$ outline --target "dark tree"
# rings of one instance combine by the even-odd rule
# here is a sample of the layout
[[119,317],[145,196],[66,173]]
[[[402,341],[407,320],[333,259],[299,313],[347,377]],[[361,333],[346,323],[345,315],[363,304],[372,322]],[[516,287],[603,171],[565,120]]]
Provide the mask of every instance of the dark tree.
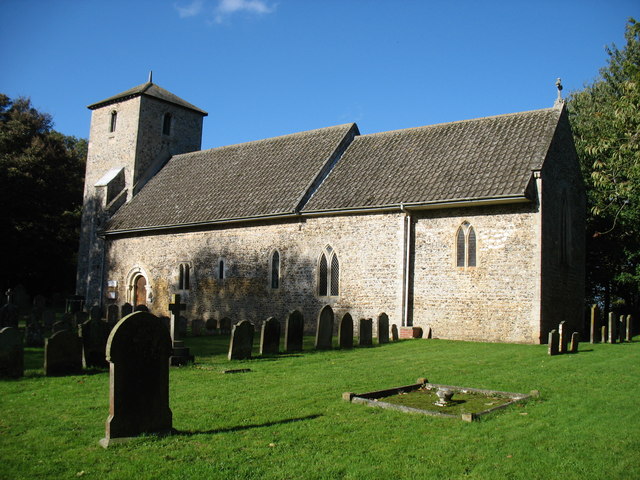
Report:
[[53,130],[51,116],[35,109],[28,98],[11,99],[0,93],[0,235],[2,246],[2,254],[0,262],[0,278],[3,289],[21,283],[32,293],[72,293],[75,281],[75,270],[87,145],[85,140],[67,136]]

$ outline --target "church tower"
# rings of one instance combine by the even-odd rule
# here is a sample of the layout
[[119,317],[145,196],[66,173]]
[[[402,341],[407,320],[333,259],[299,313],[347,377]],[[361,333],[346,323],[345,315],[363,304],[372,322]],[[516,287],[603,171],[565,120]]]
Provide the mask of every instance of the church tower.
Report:
[[105,223],[121,206],[132,198],[166,163],[173,155],[200,150],[203,118],[207,113],[155,84],[150,74],[148,82],[88,106],[92,112],[85,180],[76,292],[85,298],[85,304],[89,306],[102,304],[104,240],[99,236]]

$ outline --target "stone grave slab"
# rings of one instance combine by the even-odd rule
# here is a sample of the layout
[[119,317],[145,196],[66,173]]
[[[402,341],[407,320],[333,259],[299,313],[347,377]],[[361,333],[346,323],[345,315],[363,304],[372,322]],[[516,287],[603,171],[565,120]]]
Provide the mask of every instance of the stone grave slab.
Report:
[[262,324],[260,343],[260,355],[277,355],[279,351],[281,332],[281,326],[279,321],[274,317],[270,317]]
[[106,356],[110,364],[110,407],[106,425],[105,437],[99,442],[104,448],[143,434],[167,434],[172,432],[172,414],[169,404],[169,359],[172,353],[172,342],[168,331],[157,317],[147,312],[135,312],[122,319],[111,332],[107,343]]
[[228,355],[228,360],[236,360],[249,359],[251,357],[255,328],[253,324],[247,320],[244,320],[233,326],[232,330]]
[[80,338],[73,332],[69,330],[55,332],[50,338],[45,339],[45,353],[44,368],[45,376],[58,376],[79,374],[82,373],[82,344]]
[[19,329],[12,327],[5,327],[0,330],[0,378],[21,378],[24,374],[24,352],[22,334]]

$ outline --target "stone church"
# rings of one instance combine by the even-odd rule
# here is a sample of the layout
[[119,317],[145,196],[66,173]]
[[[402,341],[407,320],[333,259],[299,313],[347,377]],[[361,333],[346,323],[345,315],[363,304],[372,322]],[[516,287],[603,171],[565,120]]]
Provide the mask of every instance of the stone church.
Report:
[[203,119],[207,113],[150,81],[89,106],[92,114],[86,174],[77,289],[89,305],[144,304],[156,315],[167,315],[171,294],[179,293],[187,305],[186,317],[196,319],[231,317],[234,322],[244,319],[259,323],[271,315],[283,321],[289,310],[300,309],[311,330],[322,306],[331,304],[338,317],[348,311],[356,319],[387,313],[392,324],[429,328],[435,338],[499,342],[546,343],[547,333],[564,320],[576,331],[583,327],[585,194],[565,106],[559,99],[552,108],[372,134],[361,134],[355,122],[235,145],[200,150]]

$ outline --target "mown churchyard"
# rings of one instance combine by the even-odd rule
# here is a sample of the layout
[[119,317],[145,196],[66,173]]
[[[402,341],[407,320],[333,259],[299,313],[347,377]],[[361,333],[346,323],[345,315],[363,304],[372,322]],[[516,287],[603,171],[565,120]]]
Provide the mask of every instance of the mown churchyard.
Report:
[[[128,436],[141,415],[110,417],[110,373],[103,367],[89,363],[89,354],[66,373],[44,376],[44,347],[25,346],[24,377],[0,381],[0,478],[97,478],[106,479],[259,478],[263,479],[414,478],[630,479],[640,477],[640,422],[637,398],[640,369],[640,340],[615,344],[583,342],[576,354],[548,356],[548,346],[478,343],[425,339],[390,341],[371,336],[369,322],[363,322],[364,341],[353,335],[351,318],[334,319],[333,336],[327,333],[330,316],[326,310],[321,316],[322,327],[317,337],[305,336],[301,350],[285,327],[275,346],[276,327],[271,320],[251,334],[251,358],[230,361],[230,333],[235,335],[236,325],[216,324],[216,334],[182,339],[197,361],[168,369],[169,411],[162,400],[163,373],[159,373],[160,386],[143,387],[138,397],[134,381],[124,380],[144,413],[146,403],[161,412],[158,430],[174,430],[169,436],[140,435],[124,443],[108,442],[109,434]],[[368,392],[413,383],[417,377],[428,378],[428,382],[510,392],[540,391],[540,396],[483,417],[473,423],[374,408],[343,401],[343,392]],[[162,362],[167,363],[171,338],[163,325],[163,340],[155,346]],[[288,331],[299,331],[299,318],[293,314]],[[111,361],[122,354],[112,350]]]

